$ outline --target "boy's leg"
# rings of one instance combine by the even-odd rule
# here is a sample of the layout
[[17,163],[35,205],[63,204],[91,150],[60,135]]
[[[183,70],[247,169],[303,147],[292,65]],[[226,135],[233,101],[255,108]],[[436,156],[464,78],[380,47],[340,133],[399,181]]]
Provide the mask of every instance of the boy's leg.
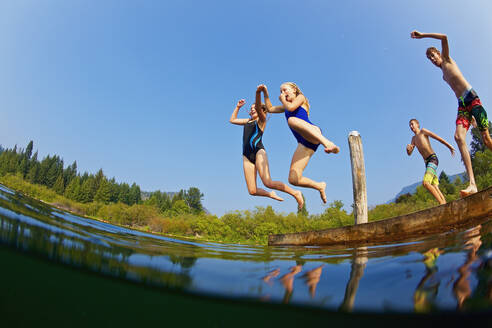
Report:
[[319,191],[323,202],[326,203],[326,196],[325,192],[326,184],[325,182],[317,182],[303,176],[303,172],[309,161],[314,152],[313,150],[306,147],[299,143],[298,146],[293,156],[291,163],[289,174],[289,183],[298,186],[306,187],[315,189]]
[[491,137],[489,133],[489,131],[488,129],[481,132],[482,138],[483,141],[487,148],[492,151],[492,141]]
[[482,105],[477,105],[479,106],[475,106],[472,110],[472,115],[475,120],[477,126],[480,131],[482,138],[482,139],[484,143],[488,149],[492,150],[492,140],[489,133],[489,122],[486,111],[485,110]]
[[269,197],[275,199],[279,197],[273,192],[268,192],[261,188],[257,188],[256,179],[256,169],[255,164],[251,163],[244,155],[243,158],[243,164],[244,174],[249,194],[254,196],[258,196]]
[[470,182],[469,186],[465,189],[460,191],[461,195],[464,196],[477,192],[477,188],[476,185],[473,171],[472,167],[470,154],[466,142],[466,137],[467,129],[463,127],[463,125],[459,124],[456,126],[455,139],[461,154],[465,167],[467,173],[469,178]]
[[440,204],[443,204],[442,201],[439,189],[435,188],[430,182],[424,180],[423,185],[435,198]]
[[440,204],[446,204],[446,200],[444,196],[440,190],[438,185],[433,185],[433,186],[438,194],[440,199],[441,200],[438,200]]
[[265,150],[262,149],[257,152],[256,157],[256,166],[261,179],[264,185],[268,188],[272,188],[289,194],[295,198],[297,202],[300,209],[302,209],[304,202],[301,192],[293,189],[288,186],[280,181],[272,181],[271,178],[269,168],[268,158]]

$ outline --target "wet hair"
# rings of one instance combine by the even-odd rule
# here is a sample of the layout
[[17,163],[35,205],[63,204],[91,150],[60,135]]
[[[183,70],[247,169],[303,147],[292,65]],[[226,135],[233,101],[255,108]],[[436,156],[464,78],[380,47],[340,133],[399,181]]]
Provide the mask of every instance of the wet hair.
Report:
[[[301,94],[303,95],[303,94],[299,87],[293,82],[285,82],[281,85],[287,85],[293,88],[295,92],[296,97],[297,96]],[[304,95],[307,105],[307,113],[309,116],[309,111],[310,107],[308,99]]]
[[414,118],[412,118],[411,120],[410,118],[409,124],[413,121],[417,123],[420,128],[420,124],[418,120]]
[[432,53],[434,52],[440,55],[441,55],[440,51],[436,48],[434,47],[429,47],[426,51],[426,56],[429,58]]

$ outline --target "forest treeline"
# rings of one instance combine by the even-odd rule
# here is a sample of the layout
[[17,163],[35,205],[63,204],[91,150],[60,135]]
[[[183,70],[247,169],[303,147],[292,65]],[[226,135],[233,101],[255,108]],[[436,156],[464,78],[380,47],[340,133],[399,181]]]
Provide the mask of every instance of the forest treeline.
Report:
[[30,141],[25,149],[15,147],[11,149],[0,148],[0,176],[11,175],[18,175],[27,182],[44,186],[52,190],[57,194],[75,202],[86,204],[94,202],[105,204],[120,203],[131,206],[135,204],[144,204],[156,206],[162,212],[183,212],[198,213],[203,211],[202,201],[203,195],[198,188],[194,187],[174,193],[169,193],[158,191],[147,193],[147,198],[143,201],[140,187],[135,182],[131,185],[125,182],[119,183],[113,178],[106,177],[101,169],[95,174],[90,174],[86,171],[82,174],[77,171],[77,165],[76,161],[64,168],[64,160],[57,155],[49,155],[38,161],[38,152],[33,153],[33,141]]
[[[118,183],[105,177],[101,169],[95,174],[85,173],[81,175],[77,170],[76,162],[64,168],[62,159],[58,156],[47,156],[40,162],[37,158],[37,152],[32,155],[32,142],[24,149],[0,149],[0,182],[8,187],[75,213],[142,230],[185,237],[191,237],[224,242],[266,244],[269,234],[285,233],[332,228],[354,224],[353,214],[346,211],[342,202],[338,200],[331,202],[321,214],[309,214],[305,210],[298,213],[277,213],[270,207],[258,207],[252,210],[230,212],[220,217],[205,212],[201,202],[203,195],[198,188],[193,187],[173,194],[159,191],[151,192],[143,201],[139,185],[134,184]],[[369,222],[401,215],[438,205],[430,193],[420,185],[414,194],[403,194],[393,203],[377,205],[369,209]],[[492,152],[484,147],[478,131],[474,129],[470,148],[477,186],[481,190],[492,185]],[[459,198],[459,191],[467,186],[467,181],[459,178],[451,182],[443,170],[440,175],[440,188],[448,202]]]

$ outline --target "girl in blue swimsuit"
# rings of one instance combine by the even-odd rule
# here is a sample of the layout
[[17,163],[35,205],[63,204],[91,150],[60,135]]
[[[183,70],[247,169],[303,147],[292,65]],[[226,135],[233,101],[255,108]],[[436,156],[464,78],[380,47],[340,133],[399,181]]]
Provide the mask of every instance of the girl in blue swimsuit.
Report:
[[285,192],[293,196],[296,200],[298,204],[298,210],[302,209],[304,202],[301,191],[292,189],[287,185],[279,181],[272,181],[270,175],[268,160],[262,141],[262,137],[266,126],[266,107],[261,102],[261,91],[257,88],[256,95],[256,102],[251,106],[249,119],[237,119],[239,109],[245,104],[244,99],[239,100],[230,118],[230,123],[244,126],[243,135],[243,167],[248,190],[251,195],[269,197],[276,200],[283,201],[273,190],[269,192],[261,188],[257,188],[257,171],[263,183],[266,187]]
[[298,142],[298,146],[292,158],[289,175],[289,183],[298,186],[306,187],[315,189],[319,191],[323,202],[326,203],[326,196],[325,192],[326,186],[326,182],[317,182],[303,176],[303,172],[310,159],[321,143],[326,153],[339,153],[339,147],[322,135],[321,129],[312,123],[308,118],[310,106],[308,101],[296,84],[292,82],[287,82],[281,85],[279,99],[283,105],[273,107],[269,99],[267,88],[264,84],[257,87],[262,90],[264,94],[267,110],[272,113],[284,113],[288,124],[294,136]]

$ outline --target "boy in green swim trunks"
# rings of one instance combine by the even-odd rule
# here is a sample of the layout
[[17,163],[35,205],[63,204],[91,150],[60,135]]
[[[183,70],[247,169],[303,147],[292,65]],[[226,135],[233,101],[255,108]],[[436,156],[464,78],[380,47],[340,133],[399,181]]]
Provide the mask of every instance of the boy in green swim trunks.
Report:
[[450,57],[447,36],[443,34],[431,33],[421,33],[417,31],[413,31],[410,36],[415,39],[428,38],[432,38],[441,40],[442,52],[434,47],[428,48],[426,53],[428,58],[431,62],[442,70],[444,79],[452,89],[458,99],[458,113],[456,121],[456,126],[455,139],[458,145],[470,182],[469,186],[460,192],[462,197],[477,192],[476,184],[472,167],[470,154],[466,142],[466,134],[469,128],[471,121],[475,120],[481,134],[484,144],[492,151],[492,140],[490,136],[488,128],[489,122],[485,111],[477,94],[461,73],[455,61]]
[[423,181],[423,185],[436,199],[441,204],[445,204],[446,201],[438,186],[439,182],[437,175],[438,159],[430,144],[429,137],[431,137],[440,142],[449,148],[453,157],[455,150],[451,145],[439,136],[424,128],[420,129],[420,123],[415,119],[410,119],[409,124],[410,128],[415,135],[412,138],[411,143],[407,145],[406,149],[409,156],[411,155],[416,146],[425,161],[426,169]]

